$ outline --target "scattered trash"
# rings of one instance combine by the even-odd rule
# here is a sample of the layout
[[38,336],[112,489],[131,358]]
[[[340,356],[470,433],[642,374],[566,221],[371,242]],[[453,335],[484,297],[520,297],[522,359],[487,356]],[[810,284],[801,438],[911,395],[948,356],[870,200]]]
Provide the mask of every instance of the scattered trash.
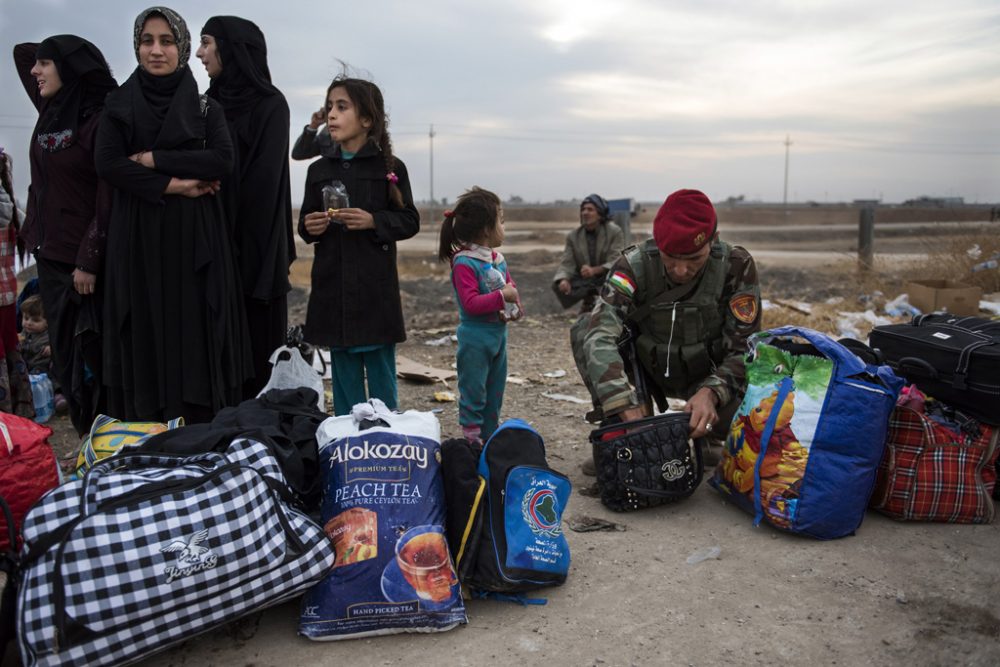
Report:
[[800,314],[807,315],[812,315],[812,304],[805,302],[774,299],[774,303],[779,306]]
[[598,485],[596,482],[588,486],[577,487],[577,492],[581,495],[587,497],[593,497],[597,498],[600,497],[600,490]]
[[970,270],[974,273],[977,272],[990,269],[997,269],[1000,264],[1000,252],[994,254],[985,261],[973,265]]
[[686,558],[686,563],[690,565],[694,565],[709,559],[718,559],[721,553],[721,547],[717,545],[713,546],[699,548]]
[[579,532],[593,532],[597,531],[614,532],[626,532],[627,526],[600,518],[581,515],[573,518],[567,522],[572,531]]
[[988,313],[995,315],[1000,315],[1000,302],[981,300],[979,303],[979,309]]
[[908,294],[903,293],[885,304],[884,309],[887,315],[895,317],[907,316],[917,316],[922,314],[922,311],[909,303]]
[[548,372],[541,374],[545,377],[550,378],[561,378],[567,376],[567,371],[562,369],[558,369],[553,371]]
[[428,341],[425,341],[424,345],[435,347],[446,345],[452,342],[457,342],[457,336],[453,335],[446,335],[446,336]]
[[968,257],[974,260],[979,259],[982,254],[981,247],[976,243],[971,246],[966,252]]
[[900,604],[907,604],[908,600],[905,594],[902,590],[898,590],[896,596],[896,602]]
[[589,404],[589,402],[574,396],[556,393],[542,393],[541,396],[554,400],[564,401],[579,404]]
[[843,302],[844,298],[840,296],[832,296],[827,298],[824,303],[828,305],[837,305]]
[[876,315],[874,311],[870,309],[863,312],[837,312],[839,317],[836,324],[839,337],[844,337],[862,340],[868,337],[862,335],[861,325],[865,324],[869,325],[866,330],[874,326],[888,325],[896,323],[890,318]]
[[436,402],[456,402],[456,397],[454,393],[450,391],[438,391],[433,393],[433,397]]
[[508,384],[523,385],[529,384],[526,379],[509,375],[508,375],[506,381]]
[[444,383],[448,380],[457,377],[454,371],[439,369],[419,363],[401,355],[397,355],[397,376],[401,378],[419,382],[430,383],[440,382]]
[[766,299],[761,299],[761,306],[762,310],[770,310],[776,307],[770,300]]

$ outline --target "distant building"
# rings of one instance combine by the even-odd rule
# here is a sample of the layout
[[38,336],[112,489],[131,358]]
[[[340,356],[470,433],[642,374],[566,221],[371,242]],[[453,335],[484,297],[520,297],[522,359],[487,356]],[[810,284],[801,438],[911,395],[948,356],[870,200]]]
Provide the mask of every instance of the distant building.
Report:
[[958,207],[966,205],[963,197],[937,197],[921,196],[914,199],[910,199],[903,202],[903,206],[932,207],[942,208],[951,207]]

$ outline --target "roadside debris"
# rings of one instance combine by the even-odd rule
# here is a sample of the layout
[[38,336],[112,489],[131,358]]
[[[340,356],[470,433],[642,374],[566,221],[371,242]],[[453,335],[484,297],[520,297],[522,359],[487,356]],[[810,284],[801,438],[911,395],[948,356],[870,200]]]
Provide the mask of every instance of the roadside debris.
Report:
[[699,548],[686,558],[686,563],[689,565],[694,565],[709,559],[718,559],[721,553],[721,547],[717,545]]
[[567,376],[567,371],[560,369],[544,373],[542,375],[547,378],[561,378]]
[[577,397],[565,394],[555,393],[546,393],[548,392],[540,394],[544,397],[554,400],[562,401],[579,404],[588,404],[588,401],[586,401]]
[[628,526],[603,519],[595,517],[581,515],[569,519],[567,523],[572,530],[576,532],[594,532],[598,531],[607,532],[625,532]]

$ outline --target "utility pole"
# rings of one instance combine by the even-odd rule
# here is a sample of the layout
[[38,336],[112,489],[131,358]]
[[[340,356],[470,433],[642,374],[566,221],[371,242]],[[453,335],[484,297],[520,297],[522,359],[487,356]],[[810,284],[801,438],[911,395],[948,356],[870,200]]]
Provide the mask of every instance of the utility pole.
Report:
[[789,149],[792,143],[789,136],[787,135],[784,143],[785,147],[785,157],[784,180],[783,208],[787,208],[788,181],[789,169]]
[[434,206],[436,202],[434,195],[434,167],[433,144],[433,140],[435,136],[435,132],[432,124],[431,123],[429,133],[429,145],[430,149],[429,153],[430,157],[430,195],[431,205]]

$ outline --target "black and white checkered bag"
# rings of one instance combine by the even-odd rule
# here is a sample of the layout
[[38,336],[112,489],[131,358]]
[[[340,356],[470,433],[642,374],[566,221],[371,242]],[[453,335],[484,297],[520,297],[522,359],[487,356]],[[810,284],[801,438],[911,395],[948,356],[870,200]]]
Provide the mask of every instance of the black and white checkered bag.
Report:
[[23,527],[25,567],[18,602],[18,639],[24,665],[123,665],[251,612],[293,598],[324,577],[335,561],[333,547],[321,527],[284,500],[291,497],[278,463],[262,443],[240,437],[223,453],[207,453],[188,457],[124,452],[95,465],[83,479],[66,483],[46,495],[27,515]]

